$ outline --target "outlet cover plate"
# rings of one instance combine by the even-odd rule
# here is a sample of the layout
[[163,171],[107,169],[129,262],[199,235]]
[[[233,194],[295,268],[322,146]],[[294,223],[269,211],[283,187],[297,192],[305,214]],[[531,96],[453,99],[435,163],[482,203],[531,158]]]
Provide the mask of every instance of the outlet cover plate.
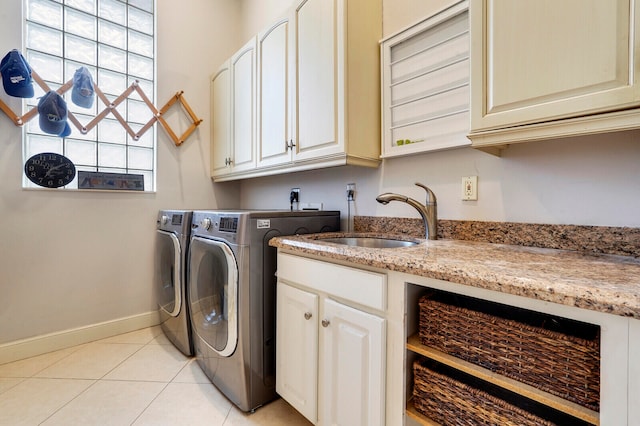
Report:
[[478,197],[478,176],[467,176],[462,178],[462,201],[477,201]]

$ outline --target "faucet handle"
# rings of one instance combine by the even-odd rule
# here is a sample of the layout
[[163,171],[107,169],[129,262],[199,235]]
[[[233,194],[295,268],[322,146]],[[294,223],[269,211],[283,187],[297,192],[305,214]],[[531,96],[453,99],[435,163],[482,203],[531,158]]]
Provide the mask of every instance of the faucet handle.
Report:
[[427,186],[417,182],[416,181],[415,185],[423,188],[426,192],[426,205],[435,205],[437,204],[437,200],[435,195],[432,190],[430,190]]

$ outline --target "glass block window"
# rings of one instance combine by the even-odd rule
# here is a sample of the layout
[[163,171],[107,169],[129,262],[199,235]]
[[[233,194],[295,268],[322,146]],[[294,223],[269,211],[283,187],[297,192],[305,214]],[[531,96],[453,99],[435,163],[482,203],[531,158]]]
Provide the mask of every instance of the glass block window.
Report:
[[[82,66],[88,68],[95,84],[112,103],[132,84],[136,82],[155,106],[155,57],[155,0],[24,0],[25,57],[30,65],[54,91],[73,78],[75,71]],[[69,121],[73,133],[64,138],[42,132],[37,116],[25,126],[23,151],[25,160],[38,153],[53,152],[65,155],[74,163],[78,171],[138,174],[144,175],[144,192],[155,191],[156,143],[155,125],[137,140],[130,136],[113,114],[109,114],[84,135]],[[117,106],[117,110],[135,133],[154,116],[137,92],[133,91],[126,100]],[[96,95],[91,109],[82,108],[72,102],[70,89],[63,95],[69,109],[82,125],[87,125],[108,106]],[[26,100],[27,109],[34,108],[45,93],[34,81],[35,97]],[[65,189],[77,189],[79,179],[75,178]],[[23,176],[23,187],[38,187]]]

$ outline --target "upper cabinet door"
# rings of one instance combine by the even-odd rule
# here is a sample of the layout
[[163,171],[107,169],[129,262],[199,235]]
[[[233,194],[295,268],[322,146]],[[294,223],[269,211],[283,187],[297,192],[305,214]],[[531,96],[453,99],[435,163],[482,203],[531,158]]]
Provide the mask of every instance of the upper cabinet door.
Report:
[[211,80],[210,90],[211,108],[211,175],[214,177],[227,172],[230,168],[229,164],[230,154],[230,110],[231,106],[230,97],[230,76],[229,61],[227,60],[213,76]]
[[294,162],[302,167],[313,162],[317,165],[330,166],[346,164],[377,167],[380,161],[380,59],[378,43],[382,34],[382,0],[304,0],[298,2],[295,8],[295,27],[292,40],[296,64],[295,83],[296,93],[292,120],[292,131],[295,147]]
[[291,19],[287,17],[278,21],[258,35],[258,73],[257,77],[258,89],[258,163],[258,167],[267,167],[291,162],[293,148],[290,133],[290,122],[289,117],[291,105],[291,76],[290,67],[293,62],[289,60],[290,51],[289,36],[291,29]]
[[500,0],[470,1],[472,45],[472,97],[471,134],[477,131],[504,128],[583,116],[640,106],[640,93],[639,84],[640,14],[634,0],[524,0],[520,1]]
[[296,78],[297,82],[297,104],[295,121],[296,141],[296,156],[297,160],[344,152],[344,141],[340,134],[344,120],[339,121],[337,117],[344,117],[344,112],[340,107],[340,100],[344,93],[344,22],[342,10],[343,0],[307,0],[299,4],[296,10],[295,47],[297,62]]
[[255,37],[230,58],[231,82],[231,131],[232,149],[231,164],[233,172],[251,169],[255,168],[256,162],[255,150],[256,142],[255,122],[256,106],[255,88],[256,50],[256,42]]

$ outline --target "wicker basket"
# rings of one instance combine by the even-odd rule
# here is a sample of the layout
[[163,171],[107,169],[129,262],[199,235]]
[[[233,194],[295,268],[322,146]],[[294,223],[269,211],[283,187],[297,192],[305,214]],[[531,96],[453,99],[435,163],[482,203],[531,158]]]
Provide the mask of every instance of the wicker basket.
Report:
[[459,381],[426,366],[420,361],[415,361],[414,366],[414,379],[413,402],[417,411],[431,420],[443,426],[456,425],[543,426],[552,426],[557,423],[549,421],[477,388]]
[[[497,373],[550,393],[593,410],[599,411],[600,366],[600,350],[599,327],[486,301],[440,292],[423,296],[419,301],[420,308],[419,335],[422,344],[483,367]],[[571,335],[559,330],[570,330]]]

